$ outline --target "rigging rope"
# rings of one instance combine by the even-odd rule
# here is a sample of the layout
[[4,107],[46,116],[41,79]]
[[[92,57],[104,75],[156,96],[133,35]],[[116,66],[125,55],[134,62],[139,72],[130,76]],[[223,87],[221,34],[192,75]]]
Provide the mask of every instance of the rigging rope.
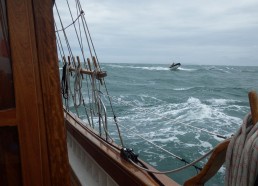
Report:
[[[59,16],[59,20],[61,25],[65,40],[68,51],[71,57],[72,56],[73,56],[72,50],[70,46],[69,41],[64,28],[60,14],[57,7],[56,3],[54,4],[57,12],[58,18]],[[74,66],[76,66],[75,63],[74,59],[72,57],[72,62]]]
[[[74,90],[73,93],[70,86],[68,95],[71,95],[73,100],[75,109],[78,116],[79,116],[78,108],[82,100],[83,105],[89,124],[92,123],[93,129],[94,127],[93,116],[97,111],[99,115],[99,131],[101,136],[101,122],[103,123],[103,127],[107,137],[108,135],[107,130],[107,125],[105,122],[105,120],[101,114],[101,110],[104,109],[100,99],[101,99],[96,90],[98,84],[100,89],[100,81],[96,81],[96,72],[101,69],[99,63],[95,49],[89,30],[85,17],[84,11],[82,10],[80,2],[77,0],[75,0],[76,4],[77,12],[77,17],[74,21],[73,16],[68,0],[66,0],[69,11],[72,21],[72,23],[65,27],[63,25],[56,3],[55,6],[61,25],[61,29],[57,29],[56,23],[56,32],[58,36],[58,40],[57,40],[59,51],[60,49],[63,51],[62,47],[59,47],[59,42],[61,46],[62,46],[60,37],[58,32],[62,31],[64,35],[64,39],[65,39],[68,50],[71,56],[73,56],[66,32],[65,30],[73,24],[75,31],[79,44],[84,61],[84,65],[87,69],[86,61],[84,55],[82,37],[80,21],[81,18],[85,36],[88,46],[90,54],[92,60],[94,59],[92,51],[92,47],[97,60],[96,62],[99,65],[95,66],[95,70],[92,76],[90,76],[92,95],[91,97],[88,90],[90,90],[88,80],[86,75],[86,77],[89,102],[91,102],[90,107],[91,123],[90,120],[89,115],[87,112],[86,105],[81,92],[81,86],[77,83],[82,83],[77,70],[75,74]],[[113,113],[114,119],[118,132],[120,140],[122,146],[124,146],[121,134],[113,109],[112,105],[111,106]],[[75,24],[78,23],[79,27],[79,35]],[[76,68],[75,61],[72,57],[73,66]],[[108,95],[108,92],[105,84],[106,91]],[[103,77],[104,85],[105,81]],[[97,106],[94,109],[93,106]],[[110,104],[113,104],[111,102],[110,100]]]
[[75,23],[84,12],[81,12],[77,17],[76,19],[71,22],[73,23],[71,23],[67,26],[63,28],[58,30],[56,27],[55,33],[56,32],[58,32],[63,31],[70,27],[71,25],[75,24]]
[[[151,144],[157,148],[170,155],[174,158],[175,158],[189,165],[190,163],[183,158],[180,157],[165,149],[161,147],[147,139],[138,134],[137,133],[137,132],[130,129],[126,127],[121,124],[119,125],[122,126],[125,130],[133,132],[133,134],[137,136],[147,142]],[[192,165],[189,166],[194,166],[196,169],[201,170],[201,168],[197,166],[194,165],[195,163]],[[208,155],[214,150],[212,150],[206,155]]]
[[134,161],[130,160],[129,161],[134,165],[140,169],[142,170],[156,174],[164,174],[175,173],[183,170],[191,166],[194,166],[196,168],[195,164],[205,158],[209,155],[215,150],[213,149],[211,150],[207,153],[202,156],[194,161],[190,163],[189,163],[186,165],[176,169],[165,171],[157,171],[144,168],[135,163]]

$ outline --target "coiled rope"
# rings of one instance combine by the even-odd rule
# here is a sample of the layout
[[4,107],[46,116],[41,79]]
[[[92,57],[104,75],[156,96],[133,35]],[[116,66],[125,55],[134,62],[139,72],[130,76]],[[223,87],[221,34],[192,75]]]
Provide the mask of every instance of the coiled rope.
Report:
[[258,175],[258,122],[254,126],[251,119],[251,115],[250,113],[245,116],[242,126],[240,128],[232,138],[230,142],[227,150],[226,159],[226,170],[225,185],[228,186],[242,185],[247,186],[251,186],[255,185],[255,182]]

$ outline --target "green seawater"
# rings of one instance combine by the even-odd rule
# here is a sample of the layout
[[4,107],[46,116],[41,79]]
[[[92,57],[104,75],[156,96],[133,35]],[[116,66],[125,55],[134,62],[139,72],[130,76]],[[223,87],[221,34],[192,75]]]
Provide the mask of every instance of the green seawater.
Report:
[[[220,66],[198,66],[182,65],[178,70],[174,71],[169,70],[168,65],[125,64],[105,64],[101,67],[108,72],[106,81],[109,93],[113,98],[114,109],[121,125],[126,126],[127,130],[121,128],[126,145],[138,153],[140,158],[148,162],[159,170],[170,170],[184,165],[184,163],[174,158],[142,139],[137,134],[180,157],[190,162],[196,159],[213,148],[217,144],[223,140],[214,135],[190,127],[183,124],[187,124],[225,136],[229,136],[234,133],[240,126],[245,115],[250,111],[248,99],[248,92],[252,90],[258,90],[258,67]],[[186,179],[196,175],[196,168],[189,168],[178,173],[167,175],[182,185]],[[205,185],[223,185],[225,168],[223,166],[214,178],[213,178]],[[198,164],[201,168],[207,160],[205,160]]]

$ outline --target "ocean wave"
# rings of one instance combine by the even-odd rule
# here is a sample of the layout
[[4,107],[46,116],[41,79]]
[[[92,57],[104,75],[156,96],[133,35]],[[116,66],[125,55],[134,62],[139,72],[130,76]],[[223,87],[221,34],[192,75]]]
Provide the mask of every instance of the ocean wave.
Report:
[[183,91],[193,89],[195,87],[182,87],[180,88],[173,88],[173,90],[178,91]]
[[210,67],[205,67],[205,70],[214,71],[225,73],[232,73],[232,70],[235,70],[232,68],[223,67],[217,66],[208,66]]
[[179,67],[178,70],[187,71],[195,71],[199,69],[197,69],[187,68]]
[[205,101],[207,101],[207,102],[212,104],[213,105],[226,105],[234,103],[239,103],[242,101],[230,99],[218,99],[212,98]]
[[127,65],[129,66],[125,65],[115,65],[113,64],[108,66],[118,68],[123,68],[138,69],[146,70],[155,71],[166,71],[171,70],[167,67],[155,66],[139,66]]
[[[159,124],[158,128],[162,129],[160,132],[165,135],[170,134],[176,128],[177,132],[178,131],[186,130],[184,128],[180,128],[186,124],[193,125],[193,126],[216,132],[221,133],[221,135],[226,135],[234,132],[239,124],[241,124],[241,119],[238,117],[232,116],[226,113],[225,114],[225,110],[232,110],[233,107],[237,108],[239,106],[230,104],[238,102],[235,100],[228,100],[218,99],[216,104],[208,104],[207,105],[208,101],[201,101],[200,99],[193,97],[189,97],[185,102],[177,103],[170,103],[156,104],[152,105],[144,104],[145,100],[142,101],[136,100],[130,103],[130,108],[126,111],[127,117],[122,119],[126,124],[130,120],[134,121],[134,126],[148,127],[148,130],[155,129],[156,125]],[[195,131],[196,129],[189,127],[188,128],[189,131]],[[177,135],[185,135],[183,134],[177,133]],[[174,126],[171,128],[167,127],[169,126]]]

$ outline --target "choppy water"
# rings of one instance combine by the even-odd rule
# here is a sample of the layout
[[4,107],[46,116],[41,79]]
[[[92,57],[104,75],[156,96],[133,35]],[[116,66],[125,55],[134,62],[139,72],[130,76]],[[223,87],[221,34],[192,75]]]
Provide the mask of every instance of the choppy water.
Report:
[[[248,92],[251,90],[258,90],[258,67],[209,66],[183,66],[176,71],[170,71],[166,65],[126,64],[105,64],[101,66],[109,73],[106,81],[113,103],[114,108],[120,124],[133,131],[129,131],[122,128],[122,133],[127,146],[133,148],[135,152],[139,154],[140,158],[148,162],[160,170],[169,170],[185,164],[173,158],[142,139],[137,134],[189,161],[193,161],[211,149],[222,140],[215,136],[195,129],[183,124],[189,124],[225,136],[229,136],[237,130],[241,124],[243,117],[250,111],[248,99]],[[173,179],[181,184],[188,178],[195,175],[196,171],[193,167],[179,173],[168,175]],[[207,185],[222,185],[224,178],[224,167],[219,172]]]
[[[141,137],[145,138],[161,147],[190,162],[196,159],[211,149],[222,140],[216,136],[189,126],[189,125],[225,136],[229,136],[237,130],[241,124],[243,117],[250,111],[248,99],[248,92],[251,90],[258,90],[258,67],[209,66],[190,66],[184,65],[176,71],[170,71],[167,65],[127,64],[102,64],[102,69],[107,71],[108,75],[105,80],[110,94],[118,121],[121,126],[122,133],[126,146],[134,149],[135,152],[139,154],[139,157],[160,170],[170,170],[184,165],[184,163],[174,158],[142,139]],[[186,180],[196,174],[195,168],[189,168],[181,172],[167,175],[182,185]],[[224,175],[225,168],[222,168],[215,177],[210,180],[207,185],[223,185]],[[112,124],[109,128],[112,136],[118,141],[117,133],[113,130],[116,127]],[[199,163],[198,166],[202,167],[204,163]],[[108,118],[112,119],[111,111]],[[106,109],[110,110],[109,105]],[[126,125],[126,129],[122,127]]]

